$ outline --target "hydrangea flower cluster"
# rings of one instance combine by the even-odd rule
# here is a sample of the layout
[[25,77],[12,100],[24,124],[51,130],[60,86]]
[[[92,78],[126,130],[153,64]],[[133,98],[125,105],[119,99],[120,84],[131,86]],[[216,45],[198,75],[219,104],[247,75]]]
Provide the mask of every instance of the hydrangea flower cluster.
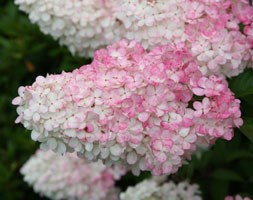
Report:
[[29,18],[33,23],[37,23],[43,33],[52,35],[54,39],[59,40],[61,45],[66,45],[72,53],[78,53],[84,56],[92,56],[94,50],[102,46],[109,44],[112,40],[119,39],[120,32],[119,23],[115,19],[113,12],[115,1],[101,0],[38,0],[15,0],[15,3],[19,5],[20,10],[24,11],[29,14]]
[[[149,48],[158,45],[172,43],[179,45],[185,45],[196,58],[204,74],[223,74],[229,77],[237,75],[248,65],[252,67],[252,61],[249,65],[253,53],[251,49],[253,46],[252,41],[253,31],[252,27],[253,19],[253,9],[247,0],[220,0],[216,1],[208,0],[171,0],[167,1],[161,0],[131,0],[127,1],[121,0],[121,5],[116,15],[123,23],[126,29],[124,36],[128,39],[134,39],[142,43],[144,47]],[[243,34],[240,29],[240,23],[246,26]]]
[[19,96],[13,100],[13,104],[18,106],[17,111],[19,115],[16,122],[21,122],[25,128],[32,130],[32,139],[41,142],[41,149],[50,149],[61,154],[67,151],[76,151],[81,156],[94,161],[101,159],[106,165],[119,164],[129,167],[135,175],[142,170],[149,170],[155,175],[175,173],[189,155],[195,150],[198,139],[212,140],[216,138],[223,138],[229,141],[233,136],[233,127],[238,127],[242,125],[240,109],[240,101],[235,98],[224,79],[215,76],[207,77],[202,74],[197,64],[186,49],[173,45],[160,46],[150,51],[145,51],[141,45],[134,41],[122,40],[104,49],[98,50],[92,63],[75,70],[71,73],[63,73],[59,75],[50,75],[46,77],[38,76],[33,86],[19,87]]
[[41,151],[37,151],[24,165],[21,169],[21,173],[24,177],[24,180],[33,187],[34,191],[42,195],[51,199],[94,200],[118,200],[118,190],[114,187],[115,181],[123,175],[124,170],[117,168],[107,168],[100,162],[92,163],[88,163],[84,160],[79,158],[74,154],[67,154],[63,156],[54,153],[50,151],[46,152]]
[[[196,58],[203,74],[214,74],[218,75],[223,74],[229,77],[238,75],[246,66],[253,67],[253,7],[250,6],[247,0],[218,0],[214,1],[208,0],[170,0],[166,1],[162,0],[98,0],[92,1],[70,0],[15,0],[22,10],[28,13],[31,20],[39,25],[43,32],[51,35],[55,38],[60,40],[60,43],[68,46],[72,53],[76,52],[83,56],[91,55],[94,50],[123,38],[134,40],[141,42],[145,49],[150,49],[157,45],[164,45],[172,43],[179,45],[185,45]],[[242,25],[245,27],[241,30]]]
[[236,197],[230,196],[225,197],[225,199],[223,200],[250,200],[252,199],[248,197],[244,197],[244,199],[242,196],[238,195],[234,196]]
[[200,195],[199,186],[195,184],[190,184],[187,182],[181,182],[177,184],[171,181],[167,183],[162,183],[164,184],[160,185],[156,181],[151,179],[152,180],[144,180],[144,181],[137,184],[136,186],[132,187],[128,187],[128,188],[125,192],[120,194],[120,200],[130,200],[128,199],[135,200],[182,200],[200,200],[202,199]]

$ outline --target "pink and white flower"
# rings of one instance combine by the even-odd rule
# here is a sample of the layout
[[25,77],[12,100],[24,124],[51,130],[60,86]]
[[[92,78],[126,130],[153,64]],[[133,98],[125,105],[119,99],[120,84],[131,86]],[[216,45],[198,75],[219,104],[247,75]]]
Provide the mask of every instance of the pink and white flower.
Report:
[[50,151],[46,152],[38,151],[21,167],[21,173],[24,177],[24,181],[33,187],[34,191],[45,197],[52,199],[66,199],[89,200],[119,200],[118,189],[114,187],[115,183],[125,172],[125,170],[117,167],[115,168],[107,168],[100,162],[88,163],[84,160],[79,158],[73,153],[69,153],[64,156],[59,155]]
[[[105,49],[98,50],[91,64],[75,70],[71,73],[63,73],[59,75],[49,75],[44,78],[39,76],[32,86],[20,87],[19,97],[13,99],[13,104],[18,106],[17,110],[18,114],[17,122],[21,122],[27,129],[32,130],[32,139],[41,142],[41,149],[51,149],[56,152],[63,153],[75,150],[79,155],[89,160],[96,161],[100,159],[107,165],[119,164],[127,167],[137,174],[142,170],[149,170],[155,175],[175,173],[185,160],[195,149],[199,138],[203,138],[207,141],[223,138],[229,140],[233,137],[233,127],[238,127],[242,125],[240,109],[240,102],[229,89],[225,79],[214,76],[208,77],[203,75],[197,63],[191,55],[185,48],[169,45],[157,47],[150,51],[146,51],[138,42],[123,40]],[[103,82],[99,80],[107,74],[114,74]],[[138,81],[133,82],[136,78],[138,73]],[[112,81],[113,77],[117,77]]]
[[[46,34],[50,34],[62,44],[67,46],[72,53],[77,53],[82,56],[92,56],[95,50],[124,38],[131,40],[135,40],[141,43],[145,49],[151,49],[158,45],[162,45],[173,44],[177,46],[184,46],[189,49],[196,59],[198,64],[201,68],[202,73],[206,75],[214,74],[218,75],[222,74],[228,77],[236,76],[240,73],[247,67],[253,67],[253,35],[252,31],[253,23],[253,8],[247,0],[219,0],[215,1],[205,0],[119,0],[70,0],[14,0],[20,9],[26,12],[33,23],[37,23],[42,31]],[[120,59],[121,63],[126,62],[124,49],[117,52],[111,51],[110,55],[115,58]],[[113,70],[102,78],[104,78],[112,76]],[[108,79],[111,81],[117,81],[117,79]],[[122,77],[121,73],[115,75]],[[241,31],[241,25],[245,27]]]

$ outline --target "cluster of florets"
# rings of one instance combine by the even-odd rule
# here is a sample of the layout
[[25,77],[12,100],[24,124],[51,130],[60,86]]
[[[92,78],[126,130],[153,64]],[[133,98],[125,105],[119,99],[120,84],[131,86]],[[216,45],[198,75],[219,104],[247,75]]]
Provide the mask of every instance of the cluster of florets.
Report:
[[86,56],[99,47],[115,42],[120,38],[125,38],[138,41],[142,43],[146,50],[158,45],[165,45],[171,43],[179,46],[184,45],[189,49],[200,65],[202,73],[207,74],[223,74],[228,77],[238,75],[247,66],[252,67],[253,53],[251,49],[253,46],[253,9],[246,0],[220,0],[216,1],[206,0],[131,0],[108,0],[84,1],[76,0],[72,1],[64,0],[15,0],[16,3],[20,5],[20,8],[28,13],[32,21],[38,23],[43,32],[52,34],[54,38],[59,39],[61,44],[67,45],[72,52],[78,52],[81,56]]
[[[234,76],[239,74],[249,64],[252,55],[252,27],[248,26],[253,22],[253,8],[249,5],[248,1],[238,0],[233,1],[229,0],[218,1],[202,0],[195,1],[189,0],[175,0],[171,1],[157,0],[134,0],[126,1],[122,0],[117,16],[125,25],[126,31],[124,36],[128,39],[134,39],[140,42],[147,48],[158,45],[172,43],[179,45],[184,43],[191,52],[196,58],[201,67],[203,74],[223,74],[227,76]],[[243,34],[240,29],[240,23],[247,26]]]
[[160,184],[156,181],[151,179],[152,180],[144,180],[144,181],[137,184],[136,186],[132,187],[128,187],[126,191],[125,192],[120,194],[120,200],[159,200],[200,200],[202,199],[200,195],[199,186],[195,184],[190,184],[187,182],[181,182],[177,184],[171,181],[166,183]]
[[123,40],[105,49],[98,50],[92,63],[75,70],[71,73],[63,73],[59,75],[50,75],[46,77],[38,76],[33,86],[19,87],[19,96],[13,100],[13,104],[18,105],[17,111],[19,115],[16,122],[20,122],[28,129],[32,130],[32,139],[41,142],[41,149],[51,149],[56,152],[63,153],[67,151],[76,151],[81,156],[94,161],[101,159],[106,165],[119,164],[126,166],[136,174],[143,170],[149,170],[155,175],[175,173],[189,154],[196,149],[196,141],[200,138],[207,140],[212,140],[216,138],[223,138],[229,141],[233,136],[233,127],[239,127],[242,123],[240,108],[240,101],[235,98],[224,79],[215,76],[207,77],[202,74],[198,65],[186,49],[170,45],[157,47],[150,51],[146,51],[139,43]]
[[26,182],[33,187],[34,191],[42,195],[51,199],[95,200],[118,200],[118,190],[114,187],[115,181],[119,179],[124,172],[124,170],[119,168],[107,168],[100,162],[92,163],[88,163],[84,160],[79,158],[74,154],[67,154],[63,156],[54,153],[50,151],[47,152],[37,151],[24,165],[21,169],[21,174],[23,175]]
[[101,0],[25,0],[15,0],[15,3],[19,5],[20,10],[24,11],[29,14],[29,18],[33,23],[37,23],[43,33],[52,35],[54,39],[59,40],[61,45],[66,45],[72,53],[77,53],[83,56],[93,56],[93,50],[111,43],[111,41],[119,39],[120,31],[119,26],[113,15],[113,10],[115,1]]
[[247,197],[243,197],[239,195],[234,196],[236,197],[230,196],[225,197],[225,199],[223,200],[251,200],[251,198]]

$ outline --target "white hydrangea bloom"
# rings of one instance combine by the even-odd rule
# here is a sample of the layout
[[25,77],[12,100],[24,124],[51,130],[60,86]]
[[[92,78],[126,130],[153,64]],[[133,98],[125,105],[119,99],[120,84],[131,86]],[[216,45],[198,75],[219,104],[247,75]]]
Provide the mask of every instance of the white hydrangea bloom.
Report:
[[77,53],[82,56],[93,56],[93,50],[111,43],[111,41],[119,38],[119,22],[115,18],[112,11],[114,7],[115,2],[106,0],[36,0],[15,0],[15,3],[19,5],[20,10],[26,12],[32,22],[38,24],[43,33],[52,35],[54,39],[59,40],[61,45],[66,45],[72,53]]
[[164,183],[166,184],[162,185],[160,190],[161,194],[161,200],[199,200],[203,199],[198,195],[200,194],[199,190],[199,186],[195,184],[191,185],[187,182],[181,182],[177,184],[176,184],[171,181],[168,183]]
[[51,199],[84,200],[118,200],[118,192],[116,188],[114,188],[115,181],[124,173],[124,170],[119,168],[106,168],[101,162],[91,163],[87,163],[73,154],[67,154],[63,156],[54,153],[50,151],[46,152],[41,151],[37,151],[25,164],[21,169],[21,174],[24,174],[24,179],[29,185],[33,186],[34,191]]
[[201,200],[200,193],[198,185],[195,184],[191,185],[187,182],[181,182],[177,184],[171,181],[167,183],[160,185],[159,182],[153,179],[149,179],[151,180],[145,180],[142,182],[133,187],[129,187],[126,191],[121,193],[120,196],[120,200]]
[[123,200],[130,200],[128,199],[135,200],[154,200],[158,199],[158,196],[155,194],[159,193],[159,188],[156,182],[154,181],[148,180],[144,180],[144,181],[138,184],[134,187],[128,187],[126,192],[120,194],[120,199]]
[[186,40],[186,35],[184,32],[185,26],[185,22],[181,19],[184,15],[184,11],[179,4],[185,0],[171,0],[167,1],[161,0],[130,0],[126,1],[124,0],[120,0],[121,3],[117,11],[116,15],[119,20],[122,21],[126,29],[125,37],[130,40],[134,39],[142,43],[145,48],[150,48],[156,45],[164,45],[172,42],[176,43],[178,41],[182,42]]

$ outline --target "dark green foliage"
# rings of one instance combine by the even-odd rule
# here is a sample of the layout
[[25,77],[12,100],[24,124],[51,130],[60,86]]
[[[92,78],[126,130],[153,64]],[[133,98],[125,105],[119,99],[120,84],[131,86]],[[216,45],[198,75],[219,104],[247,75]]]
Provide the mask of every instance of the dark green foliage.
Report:
[[72,56],[66,48],[59,47],[58,43],[54,41],[51,37],[43,35],[39,30],[37,26],[31,24],[26,15],[19,11],[12,1],[0,1],[0,89],[0,133],[1,137],[0,142],[0,200],[36,199],[40,199],[22,180],[19,170],[22,165],[36,150],[38,145],[30,139],[30,132],[25,130],[22,125],[15,125],[14,122],[17,115],[14,106],[11,105],[11,101],[17,94],[18,86],[31,84],[38,75],[45,75],[48,73],[58,73],[64,70],[69,71],[91,61],[81,58]]
[[231,79],[230,82],[230,87],[232,91],[237,95],[235,96],[239,98],[241,97],[245,97],[249,95],[253,94],[253,71],[250,69],[246,69],[243,73],[236,77]]
[[[42,199],[37,195],[22,181],[22,177],[19,173],[20,168],[23,164],[34,152],[38,145],[30,139],[30,132],[25,130],[21,125],[15,125],[14,122],[17,115],[14,106],[11,105],[11,100],[17,96],[17,90],[19,86],[31,84],[37,75],[45,75],[48,73],[58,73],[63,70],[70,71],[75,68],[90,62],[90,60],[72,56],[65,47],[60,47],[50,36],[46,36],[41,33],[36,25],[31,24],[27,16],[20,12],[11,0],[0,0],[0,109],[0,133],[1,137],[0,142],[0,200],[38,199]],[[243,74],[228,81],[231,88],[242,101],[241,106],[244,120],[244,124],[241,130],[236,130],[235,137],[231,142],[220,140],[209,150],[200,155],[194,155],[188,165],[184,165],[180,170],[178,174],[170,176],[176,181],[190,179],[192,182],[199,183],[203,192],[204,200],[218,200],[223,199],[225,195],[240,193],[244,195],[253,195],[253,143],[249,139],[253,140],[253,71],[247,69]],[[117,183],[124,191],[128,185],[133,185],[145,178],[149,177],[149,173],[143,173],[139,178],[129,174]]]
[[253,143],[253,71],[250,69],[246,69],[243,73],[236,77],[229,80],[229,85],[231,89],[235,94],[237,98],[240,98],[241,102],[241,107],[242,115],[244,120],[244,124],[241,128],[241,132],[247,136]]

